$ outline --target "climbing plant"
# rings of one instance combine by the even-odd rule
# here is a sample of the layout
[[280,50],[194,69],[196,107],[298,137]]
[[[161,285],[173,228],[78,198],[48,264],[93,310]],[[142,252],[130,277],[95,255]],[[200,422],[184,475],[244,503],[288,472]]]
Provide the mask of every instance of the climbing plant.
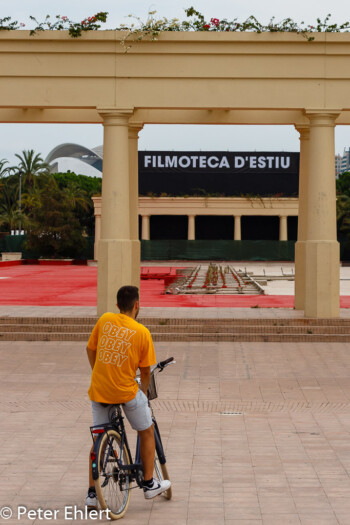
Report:
[[[185,8],[186,19],[181,21],[177,18],[169,18],[158,16],[157,11],[149,11],[146,20],[128,14],[129,22],[118,26],[115,30],[124,31],[125,35],[121,43],[125,46],[126,40],[140,40],[146,37],[155,40],[161,32],[188,31],[229,32],[254,32],[258,33],[269,32],[291,32],[299,34],[311,41],[315,39],[314,33],[325,32],[349,32],[350,25],[348,21],[338,25],[330,22],[331,14],[327,15],[324,20],[317,18],[314,25],[308,25],[303,22],[298,23],[289,17],[278,22],[273,16],[267,24],[263,24],[253,15],[240,22],[237,17],[231,20],[225,18],[220,19],[213,17],[209,19],[193,7]],[[67,30],[72,37],[76,38],[81,36],[83,32],[100,29],[101,25],[107,21],[108,12],[99,12],[80,21],[71,20],[68,16],[57,15],[52,18],[48,14],[41,23],[34,16],[29,17],[34,27],[30,27],[30,34],[35,35],[38,31],[51,30]],[[26,27],[23,22],[14,21],[8,16],[0,19],[0,30],[16,30]]]

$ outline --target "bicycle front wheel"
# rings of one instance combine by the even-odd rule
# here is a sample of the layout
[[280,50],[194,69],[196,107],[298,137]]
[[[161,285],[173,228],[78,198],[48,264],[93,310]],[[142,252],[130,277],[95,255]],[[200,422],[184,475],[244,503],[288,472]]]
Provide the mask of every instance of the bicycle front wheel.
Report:
[[130,498],[130,481],[128,471],[119,469],[118,460],[125,465],[130,463],[130,459],[125,444],[122,449],[120,435],[114,430],[109,430],[103,434],[99,447],[97,456],[99,476],[95,483],[96,494],[102,510],[110,510],[109,517],[115,520],[123,517],[127,509]]
[[[156,450],[155,456],[155,460],[154,471],[156,476],[160,481],[165,480],[170,480],[166,464],[161,464],[159,460],[157,451]],[[170,487],[169,489],[162,494],[166,499],[170,500],[172,497],[172,488]]]

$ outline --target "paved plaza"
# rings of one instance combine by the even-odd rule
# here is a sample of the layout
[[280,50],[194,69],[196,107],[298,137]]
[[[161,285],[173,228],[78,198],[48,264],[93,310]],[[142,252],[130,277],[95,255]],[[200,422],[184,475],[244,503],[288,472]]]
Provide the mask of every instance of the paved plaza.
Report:
[[[173,501],[166,501],[162,496],[151,502],[145,501],[139,488],[132,491],[130,505],[123,522],[130,525],[329,525],[350,523],[350,356],[348,345],[340,343],[305,344],[291,343],[156,343],[158,360],[174,355],[176,363],[159,376],[160,396],[153,404],[166,449],[169,471],[173,484]],[[83,506],[87,484],[87,459],[91,439],[89,434],[90,410],[87,393],[90,375],[84,344],[64,342],[1,342],[0,346],[1,372],[1,456],[0,507],[9,506],[14,510],[14,518],[0,523],[46,523],[38,519],[16,519],[17,505],[60,511],[56,523],[66,524],[73,521],[64,520],[64,507]],[[76,523],[93,523],[83,519]]]

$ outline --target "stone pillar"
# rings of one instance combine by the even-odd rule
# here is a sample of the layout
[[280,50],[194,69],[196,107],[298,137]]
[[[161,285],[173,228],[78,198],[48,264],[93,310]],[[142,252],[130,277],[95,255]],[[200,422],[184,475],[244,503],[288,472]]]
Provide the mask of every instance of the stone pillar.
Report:
[[288,240],[287,223],[287,217],[285,216],[279,216],[279,240],[282,241],[286,241]]
[[241,240],[241,216],[234,216],[234,240]]
[[142,215],[142,229],[141,236],[142,240],[150,240],[150,216],[148,215]]
[[139,133],[143,127],[141,123],[129,124],[129,167],[130,179],[129,193],[130,231],[130,237],[132,241],[132,258],[133,264],[132,275],[139,275],[138,279],[135,285],[140,289],[140,270],[141,248],[141,244],[139,240],[138,204],[139,196],[138,185],[139,187],[138,172],[138,137]]
[[95,233],[94,252],[94,260],[97,261],[98,259],[98,244],[100,240],[101,232],[101,216],[96,216],[95,219]]
[[94,251],[94,260],[97,261],[98,259],[98,244],[100,240],[101,236],[101,197],[92,197],[92,198],[94,205],[95,227]]
[[103,118],[104,132],[104,149],[102,189],[101,228],[101,237],[98,247],[99,262],[98,267],[98,286],[97,309],[98,316],[107,311],[116,311],[116,294],[119,288],[124,285],[139,285],[140,275],[140,261],[135,261],[135,252],[134,245],[139,242],[131,239],[130,209],[129,168],[129,134],[128,122],[133,110],[102,109],[98,111]]
[[139,240],[138,225],[138,187],[139,183],[138,178],[138,139],[139,133],[142,129],[142,124],[131,124],[129,127],[129,161],[130,183],[130,236],[132,240]]
[[336,198],[334,164],[335,153],[334,136],[335,120],[340,112],[321,110],[305,112],[310,121],[308,185],[307,216],[305,250],[305,316],[314,318],[329,317],[339,317],[339,281],[340,275],[339,252],[339,245],[337,241],[336,220]]
[[308,199],[308,175],[309,153],[309,144],[310,130],[309,126],[295,126],[300,135],[300,152],[299,175],[298,219],[298,230],[297,241],[295,245],[295,310],[304,310],[305,306],[305,283],[306,279],[305,272],[306,265],[305,261],[306,255],[306,233],[307,221]]
[[193,215],[188,215],[188,240],[195,240],[195,216]]

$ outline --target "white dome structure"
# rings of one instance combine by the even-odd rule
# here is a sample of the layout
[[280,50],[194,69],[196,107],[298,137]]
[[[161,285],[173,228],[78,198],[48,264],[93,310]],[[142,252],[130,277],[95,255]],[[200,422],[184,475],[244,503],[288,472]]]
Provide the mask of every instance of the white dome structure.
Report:
[[78,174],[101,177],[102,175],[102,169],[103,147],[101,146],[91,149],[85,147],[74,143],[65,143],[57,146],[48,154],[45,160],[50,166],[52,172],[65,172],[70,171]]

